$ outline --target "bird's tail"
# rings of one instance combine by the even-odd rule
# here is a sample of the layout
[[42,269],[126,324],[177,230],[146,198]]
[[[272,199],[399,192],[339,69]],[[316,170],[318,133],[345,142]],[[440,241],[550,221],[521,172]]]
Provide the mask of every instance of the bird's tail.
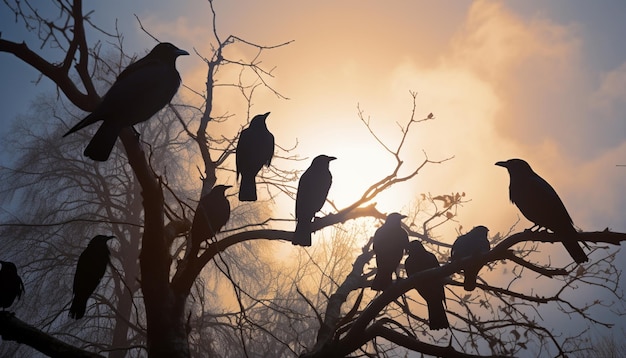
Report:
[[84,152],[84,155],[96,161],[106,161],[108,158],[115,144],[120,131],[117,126],[109,125],[108,126],[106,120],[100,127],[95,134],[87,146]]
[[81,129],[91,124],[95,123],[99,119],[96,119],[93,114],[91,114],[87,116],[86,117],[74,126],[66,133],[62,136],[64,137]]
[[429,322],[429,328],[432,330],[436,330],[449,328],[449,323],[444,306],[443,301],[437,299],[435,300],[431,300],[431,302],[427,302]]
[[382,291],[389,287],[391,285],[392,281],[392,273],[390,272],[383,272],[379,270],[373,280],[371,286],[372,290],[378,291]]
[[476,282],[478,274],[478,273],[482,267],[480,265],[476,267],[475,266],[465,267],[464,270],[464,289],[467,291],[473,291],[476,287],[477,283]]
[[311,246],[311,220],[297,220],[296,227],[292,239],[292,244],[294,245],[307,246]]
[[78,296],[74,296],[72,303],[69,310],[69,316],[74,319],[80,319],[84,316],[86,309],[87,302],[87,298],[80,297]]
[[239,201],[257,201],[257,193],[256,189],[255,176],[251,175],[243,175],[242,173],[239,194]]
[[562,240],[563,244],[570,255],[576,263],[582,263],[588,261],[588,257],[583,250],[581,246],[577,243],[578,234],[576,231],[573,236],[568,236],[567,240]]

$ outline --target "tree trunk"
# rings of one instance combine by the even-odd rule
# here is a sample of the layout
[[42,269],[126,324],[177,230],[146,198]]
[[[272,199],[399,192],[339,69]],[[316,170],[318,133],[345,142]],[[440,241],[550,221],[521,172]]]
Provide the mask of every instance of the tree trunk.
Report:
[[162,297],[159,299],[146,300],[146,311],[148,322],[148,356],[152,358],[157,357],[186,358],[190,357],[188,338],[185,322],[184,315],[186,296],[176,296],[170,289],[167,297]]
[[[137,260],[140,252],[141,232],[140,227],[131,226],[128,230],[128,237],[120,238],[120,246],[119,259],[123,268],[124,282],[119,281],[121,285],[117,288],[120,292],[119,299],[116,309],[116,313],[117,317],[113,331],[113,336],[111,344],[115,350],[109,353],[109,358],[124,358],[128,352],[126,348],[131,345],[128,338],[128,334],[130,327],[128,321],[132,318],[133,297],[139,288],[138,280],[139,276],[139,268],[137,264]],[[141,223],[143,210],[140,190],[140,186],[135,177],[132,188],[133,193],[131,202],[129,204],[130,207],[128,220],[131,222]]]
[[139,257],[141,274],[140,280],[146,312],[148,357],[188,358],[190,354],[187,332],[185,326],[184,311],[187,295],[183,294],[175,295],[169,281],[171,261],[168,243],[166,238],[164,218],[165,214],[163,193],[160,181],[155,175],[147,162],[145,154],[131,128],[125,128],[120,135],[128,156],[129,162],[142,188],[143,205],[145,218],[141,252]]

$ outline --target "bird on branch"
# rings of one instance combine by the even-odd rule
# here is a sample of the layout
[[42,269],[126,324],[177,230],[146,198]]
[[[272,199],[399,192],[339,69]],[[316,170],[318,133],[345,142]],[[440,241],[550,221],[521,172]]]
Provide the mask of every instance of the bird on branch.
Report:
[[[430,280],[425,280],[416,285],[415,287],[419,294],[423,297],[427,304],[429,328],[432,330],[444,329],[449,327],[449,323],[445,309],[445,296],[444,285],[442,279],[434,279]],[[408,255],[405,261],[405,269],[408,276],[428,269],[440,267],[439,263],[435,255],[427,251],[420,242],[413,240],[408,245]]]
[[240,201],[257,201],[257,193],[255,179],[256,176],[263,166],[269,167],[273,156],[275,143],[273,134],[267,129],[266,120],[270,112],[257,115],[252,119],[248,128],[242,130],[236,148],[236,167],[237,179],[241,174],[241,179],[240,188],[238,196]]
[[396,272],[409,242],[408,235],[406,231],[401,227],[401,222],[406,216],[399,213],[392,213],[387,216],[385,223],[380,227],[376,231],[373,238],[373,250],[375,254],[377,269],[376,275],[372,282],[371,289],[378,291],[383,291],[392,284],[392,274]]
[[16,298],[19,300],[24,291],[24,286],[22,281],[18,274],[16,265],[12,262],[4,261],[0,261],[1,268],[0,269],[0,306],[4,310],[12,305]]
[[576,263],[588,262],[588,258],[578,241],[579,235],[568,212],[559,196],[551,185],[536,173],[532,169],[528,163],[521,159],[512,159],[505,161],[500,161],[494,164],[506,168],[510,177],[509,195],[511,202],[515,204],[523,215],[534,224],[533,228],[540,230],[544,228],[549,230],[558,235],[569,254]]
[[[451,250],[451,263],[469,257],[474,258],[490,251],[490,245],[487,236],[488,228],[484,226],[476,226],[467,233],[458,237],[454,243]],[[470,260],[462,266],[464,274],[464,289],[467,291],[473,291],[476,286],[476,280],[479,272],[483,265],[482,263],[476,262],[474,260]]]
[[79,319],[83,317],[85,313],[88,298],[92,295],[104,275],[107,266],[110,262],[110,252],[107,246],[107,242],[111,239],[116,237],[111,236],[98,235],[91,239],[87,247],[79,257],[75,273],[73,285],[73,299],[69,311],[69,316],[75,319]]
[[311,246],[311,241],[312,221],[316,212],[322,208],[326,200],[332,181],[332,176],[329,170],[329,162],[338,158],[325,155],[320,155],[314,158],[310,166],[302,175],[299,181],[296,197],[296,204],[295,215],[297,221],[291,244],[305,246]]
[[175,65],[176,57],[189,54],[188,52],[180,49],[170,43],[159,43],[143,58],[129,65],[125,70],[121,72],[96,109],[68,131],[63,137],[101,120],[103,122],[85,149],[84,155],[96,161],[106,161],[110,154],[122,129],[147,120],[168,104],[178,90],[181,80]]
[[191,244],[190,251],[195,253],[199,250],[200,246],[203,241],[214,237],[219,232],[229,219],[231,210],[229,202],[225,195],[225,191],[233,186],[228,185],[218,185],[212,188],[210,192],[201,198],[196,209],[191,228]]

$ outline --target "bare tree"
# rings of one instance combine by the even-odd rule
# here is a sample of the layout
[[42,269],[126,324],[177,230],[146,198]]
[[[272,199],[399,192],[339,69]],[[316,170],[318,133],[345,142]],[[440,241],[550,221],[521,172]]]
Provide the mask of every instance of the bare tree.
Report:
[[[409,118],[399,122],[400,139],[390,144],[381,139],[360,107],[357,115],[395,165],[343,209],[328,201],[331,210],[315,220],[312,229],[333,237],[333,244],[316,248],[314,252],[302,251],[293,271],[287,276],[260,258],[262,250],[290,240],[293,232],[278,228],[287,220],[238,204],[224,233],[198,247],[189,245],[188,231],[197,199],[233,172],[228,163],[238,137],[226,137],[219,132],[220,124],[237,118],[227,113],[215,113],[216,87],[225,86],[239,93],[247,104],[244,123],[250,119],[254,93],[262,89],[283,98],[269,83],[273,73],[260,62],[264,53],[289,44],[260,45],[233,35],[222,37],[216,26],[212,0],[207,1],[212,16],[213,46],[210,54],[195,53],[207,63],[206,89],[193,90],[202,100],[200,107],[174,102],[142,128],[140,141],[129,127],[120,134],[122,146],[106,169],[69,153],[58,141],[60,127],[49,131],[23,128],[40,146],[27,148],[21,164],[2,170],[11,190],[22,186],[13,199],[26,199],[37,208],[36,215],[4,220],[4,230],[23,230],[38,249],[27,267],[26,282],[32,277],[43,289],[52,289],[49,279],[71,276],[71,265],[57,256],[76,257],[82,244],[73,237],[84,237],[96,230],[86,223],[96,223],[123,239],[115,249],[114,271],[107,276],[99,303],[104,305],[87,323],[61,324],[55,315],[69,286],[56,290],[50,302],[39,296],[32,304],[44,304],[49,315],[27,318],[35,323],[27,324],[11,314],[0,314],[1,337],[31,346],[49,355],[90,356],[99,353],[177,357],[204,356],[296,356],[325,357],[354,355],[391,356],[405,349],[436,356],[512,356],[528,349],[561,357],[582,348],[570,343],[579,336],[561,337],[540,322],[542,305],[551,305],[590,324],[611,326],[595,318],[590,309],[603,306],[605,302],[578,303],[571,299],[571,291],[583,285],[605,290],[621,300],[613,245],[619,245],[626,235],[607,231],[580,233],[581,239],[594,244],[593,261],[587,265],[556,267],[538,252],[540,244],[560,241],[554,233],[530,232],[492,236],[492,250],[479,259],[489,270],[506,272],[508,282],[491,283],[482,275],[475,293],[464,292],[456,274],[462,262],[445,265],[406,277],[401,269],[396,283],[378,296],[368,289],[375,269],[369,265],[373,254],[370,240],[359,248],[354,237],[366,238],[372,233],[371,219],[385,219],[374,203],[379,194],[398,184],[412,181],[424,169],[451,159],[432,160],[424,153],[423,161],[407,169],[408,133],[421,122],[435,119],[432,114],[418,115],[415,93],[411,93],[413,109]],[[110,81],[131,59],[124,49],[120,34],[105,32],[91,22],[80,1],[57,0],[58,18],[46,19],[30,1],[4,3],[40,39],[38,45],[52,47],[62,54],[60,63],[43,57],[25,43],[0,38],[0,51],[13,54],[53,81],[65,98],[50,108],[68,108],[51,117],[65,124],[75,108],[92,112],[99,100],[100,79]],[[418,201],[407,230],[412,238],[420,240],[445,263],[451,242],[436,236],[438,227],[457,224],[459,207],[467,200],[462,192],[442,195],[425,194]],[[445,278],[451,329],[443,333],[429,332],[423,313],[423,302],[411,291],[417,282],[434,278]],[[259,180],[271,195],[295,196],[296,171],[273,165]],[[102,44],[88,45],[86,26],[106,37],[118,53],[113,60],[103,60]],[[549,290],[538,292],[513,285],[527,278],[550,281]],[[225,49],[241,45],[255,54],[244,60],[228,58]],[[36,189],[45,186],[47,179],[54,191],[43,200]],[[191,171],[198,174],[201,185],[184,185]],[[220,78],[228,66],[240,74],[233,80]],[[199,153],[203,167],[193,171],[193,152]],[[279,150],[278,157],[293,159],[289,148]],[[13,241],[6,249],[15,252],[25,247]]]

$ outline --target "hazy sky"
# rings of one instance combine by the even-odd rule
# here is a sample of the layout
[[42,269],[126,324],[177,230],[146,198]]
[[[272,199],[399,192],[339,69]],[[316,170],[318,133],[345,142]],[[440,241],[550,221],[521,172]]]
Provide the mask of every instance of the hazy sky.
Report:
[[[424,150],[432,160],[456,157],[443,165],[426,168],[417,181],[387,194],[380,201],[382,211],[407,210],[412,196],[423,192],[438,193],[464,192],[473,200],[460,211],[459,223],[468,228],[482,223],[494,232],[507,230],[521,214],[508,200],[508,173],[493,163],[515,157],[523,158],[559,192],[576,225],[588,232],[608,228],[626,232],[626,167],[616,166],[626,163],[626,36],[626,1],[545,1],[366,1],[362,0],[301,2],[284,0],[250,1],[216,1],[218,31],[224,39],[229,33],[266,46],[294,40],[291,45],[268,52],[262,60],[270,68],[276,66],[272,85],[290,99],[282,100],[267,92],[259,92],[253,113],[272,112],[267,124],[279,143],[290,147],[298,138],[298,154],[311,157],[323,153],[340,158],[330,164],[334,180],[329,196],[341,206],[347,204],[371,182],[388,173],[378,167],[390,160],[358,120],[357,103],[391,146],[399,136],[396,122],[406,123],[412,106],[409,90],[418,91],[417,116],[422,117],[432,112],[437,119],[419,125],[404,152],[408,167],[422,159]],[[137,15],[151,33],[182,48],[210,56],[210,13],[207,1],[123,1],[89,2],[86,6],[97,6],[93,18],[102,28],[113,31],[116,18],[127,48],[141,55],[155,43],[140,30],[133,14]],[[35,96],[53,89],[45,78],[36,88],[31,82],[37,79],[36,73],[10,55],[2,54],[2,132],[18,113],[26,111]],[[201,90],[206,69],[201,59],[194,55],[179,59],[178,66],[185,84]],[[0,19],[3,39],[20,40],[25,36],[3,7]],[[237,115],[241,124],[245,121],[245,111],[231,108],[227,95],[217,106]],[[236,58],[240,49],[233,49],[231,55]],[[524,220],[519,228],[531,226]],[[191,93],[181,90],[183,98]]]

